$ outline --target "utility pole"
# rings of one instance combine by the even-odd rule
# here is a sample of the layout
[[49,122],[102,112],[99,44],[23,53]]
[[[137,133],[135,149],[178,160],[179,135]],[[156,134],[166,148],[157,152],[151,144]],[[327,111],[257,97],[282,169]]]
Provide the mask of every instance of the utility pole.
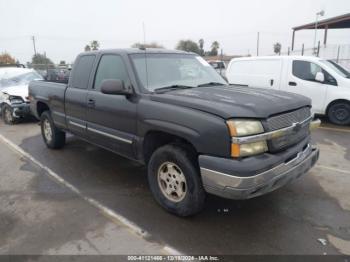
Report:
[[257,56],[259,56],[259,51],[260,37],[260,32],[258,32],[257,35]]
[[31,37],[33,42],[34,54],[36,55],[37,54],[36,49],[35,40],[35,36],[33,36]]
[[315,24],[314,37],[314,42],[313,46],[314,50],[314,56],[317,52],[316,46],[317,36],[318,22],[319,16],[321,17],[325,15],[325,11],[324,10],[320,10],[322,11],[316,13],[316,20]]
[[144,48],[146,48],[146,34],[145,27],[145,23],[144,22],[142,23],[143,29],[143,36]]

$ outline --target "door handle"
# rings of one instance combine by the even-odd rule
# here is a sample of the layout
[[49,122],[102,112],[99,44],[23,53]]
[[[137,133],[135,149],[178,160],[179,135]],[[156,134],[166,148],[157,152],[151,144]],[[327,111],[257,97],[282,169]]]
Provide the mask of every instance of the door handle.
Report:
[[87,105],[89,106],[87,107],[95,107],[95,100],[91,99],[88,99]]
[[292,86],[297,86],[297,83],[295,82],[289,82],[289,85]]
[[270,85],[273,86],[274,82],[274,80],[272,78],[270,81]]

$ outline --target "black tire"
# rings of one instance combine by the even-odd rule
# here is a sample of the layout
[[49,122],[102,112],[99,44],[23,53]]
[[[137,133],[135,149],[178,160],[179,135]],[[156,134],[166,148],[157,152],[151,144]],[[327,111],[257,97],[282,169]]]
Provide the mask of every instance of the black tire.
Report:
[[350,123],[350,103],[346,102],[338,102],[331,105],[328,110],[328,114],[327,114],[330,121],[331,122],[338,125],[349,125]]
[[17,123],[17,119],[14,117],[13,116],[13,110],[9,105],[5,104],[2,107],[1,111],[3,120],[4,120],[5,124],[12,125]]
[[[40,121],[41,119],[41,131],[43,139],[48,148],[54,149],[58,149],[62,148],[65,144],[66,136],[65,132],[62,131],[55,126],[50,113],[49,111],[45,111],[41,116]],[[51,136],[47,135],[47,133],[45,133],[46,128],[50,128],[51,132]]]
[[[182,217],[194,215],[202,210],[205,200],[205,193],[199,173],[199,170],[196,156],[184,146],[169,144],[157,149],[152,155],[148,165],[148,179],[149,185],[154,197],[159,204],[169,212]],[[178,167],[185,178],[186,192],[183,198],[179,202],[175,202],[169,199],[162,191],[160,183],[158,180],[158,170],[168,162],[175,164]]]

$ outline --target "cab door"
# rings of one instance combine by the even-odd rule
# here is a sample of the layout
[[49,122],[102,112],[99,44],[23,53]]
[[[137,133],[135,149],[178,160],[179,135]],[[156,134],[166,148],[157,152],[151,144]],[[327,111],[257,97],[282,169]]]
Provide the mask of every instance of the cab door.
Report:
[[86,137],[87,106],[86,105],[89,80],[95,58],[95,55],[83,55],[78,57],[72,72],[72,78],[69,82],[68,87],[65,94],[65,105],[66,123],[70,131],[74,134],[84,138]]
[[124,85],[131,86],[130,78],[129,78],[125,64],[122,57],[116,54],[103,54],[100,59],[93,82],[92,88],[88,91],[87,98],[87,131],[89,139],[93,142],[127,157],[133,158],[133,144],[136,131],[136,102],[131,98],[121,95],[102,94],[101,89],[101,85],[104,80],[109,79],[117,79],[123,81]]
[[[320,66],[315,63],[309,61],[299,60],[292,60],[289,66],[286,89],[284,90],[290,92],[300,94],[309,97],[312,101],[313,113],[324,113],[325,100],[328,88],[329,88],[337,84],[336,80],[326,71]],[[325,78],[324,82],[320,82],[316,81],[316,74],[321,71],[324,74]]]

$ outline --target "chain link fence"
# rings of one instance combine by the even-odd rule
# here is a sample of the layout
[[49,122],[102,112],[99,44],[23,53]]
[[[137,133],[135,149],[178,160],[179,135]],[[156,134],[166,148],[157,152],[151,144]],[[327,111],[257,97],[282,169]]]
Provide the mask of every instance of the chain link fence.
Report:
[[330,45],[324,46],[318,45],[318,47],[316,48],[304,48],[286,52],[280,54],[283,55],[292,55],[313,56],[317,56],[328,60],[332,60],[342,65],[348,69],[350,70],[350,45]]

